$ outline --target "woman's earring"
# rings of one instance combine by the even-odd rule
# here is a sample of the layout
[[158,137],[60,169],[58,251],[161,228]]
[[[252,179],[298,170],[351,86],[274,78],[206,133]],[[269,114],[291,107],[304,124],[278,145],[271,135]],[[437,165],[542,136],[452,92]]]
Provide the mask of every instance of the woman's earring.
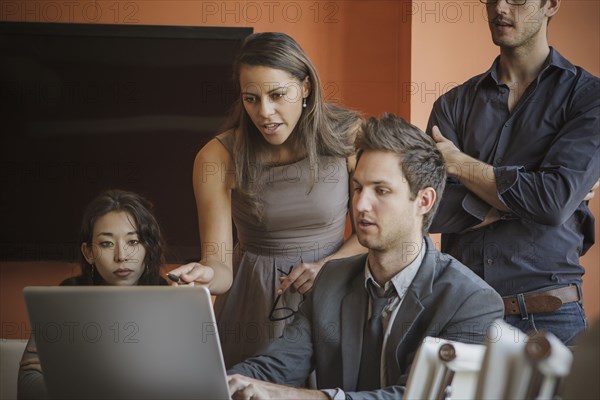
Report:
[[306,96],[304,99],[303,97],[303,102],[302,107],[305,108],[307,107]]
[[91,264],[91,277],[93,281],[94,275],[94,271],[95,267],[94,264]]

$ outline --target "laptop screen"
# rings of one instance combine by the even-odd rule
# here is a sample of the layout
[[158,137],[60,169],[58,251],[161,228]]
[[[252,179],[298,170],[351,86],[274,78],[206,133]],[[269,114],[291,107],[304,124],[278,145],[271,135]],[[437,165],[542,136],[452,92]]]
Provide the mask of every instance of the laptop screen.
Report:
[[28,287],[23,290],[48,392],[52,398],[66,398],[215,399],[229,399],[226,376],[210,295],[206,288],[194,287]]

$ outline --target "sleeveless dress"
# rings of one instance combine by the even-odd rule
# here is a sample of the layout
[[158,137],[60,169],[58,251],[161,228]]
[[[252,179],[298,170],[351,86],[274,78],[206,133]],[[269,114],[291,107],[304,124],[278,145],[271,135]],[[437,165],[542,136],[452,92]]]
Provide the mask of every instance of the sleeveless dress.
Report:
[[[314,262],[336,252],[342,245],[348,207],[349,177],[345,158],[320,157],[317,179],[311,190],[310,177],[313,172],[307,159],[290,164],[266,168],[261,178],[265,183],[261,199],[263,206],[263,217],[260,221],[235,189],[232,194],[232,217],[236,229],[238,241],[233,251],[233,283],[231,289],[225,294],[216,297],[215,310],[225,363],[228,368],[256,354],[262,347],[281,335],[285,324],[290,323],[294,317],[272,323],[269,319],[269,313],[276,297],[276,289],[279,285],[280,269],[288,273],[290,267],[301,262]],[[289,288],[281,297],[278,307],[287,307],[297,310],[302,299],[302,295]],[[234,137],[232,133],[225,133],[216,137],[232,154]]]

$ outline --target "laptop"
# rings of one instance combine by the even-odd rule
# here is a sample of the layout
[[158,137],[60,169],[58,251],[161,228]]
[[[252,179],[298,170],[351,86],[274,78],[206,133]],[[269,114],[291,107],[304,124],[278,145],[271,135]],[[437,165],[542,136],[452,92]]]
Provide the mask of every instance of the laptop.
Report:
[[202,287],[123,287],[111,286],[99,287],[28,287],[24,289],[24,296],[37,345],[47,389],[51,398],[70,399],[230,399],[225,369],[209,291]]

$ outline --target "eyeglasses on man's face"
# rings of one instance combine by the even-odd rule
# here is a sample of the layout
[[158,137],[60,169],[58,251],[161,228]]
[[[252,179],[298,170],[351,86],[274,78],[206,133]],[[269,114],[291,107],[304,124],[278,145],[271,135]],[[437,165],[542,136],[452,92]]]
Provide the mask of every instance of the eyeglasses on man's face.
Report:
[[[290,318],[295,315],[299,311],[293,309],[289,307],[279,307],[278,305],[280,301],[283,294],[276,295],[276,297],[268,317],[270,321],[281,321]],[[293,268],[293,264],[287,272],[277,267],[277,269],[282,275],[286,276],[290,273]],[[302,300],[298,306],[299,307],[303,300]]]
[[[529,0],[505,0],[507,4],[512,5],[524,5]],[[499,1],[497,0],[480,0],[480,2],[487,5],[495,4]]]

